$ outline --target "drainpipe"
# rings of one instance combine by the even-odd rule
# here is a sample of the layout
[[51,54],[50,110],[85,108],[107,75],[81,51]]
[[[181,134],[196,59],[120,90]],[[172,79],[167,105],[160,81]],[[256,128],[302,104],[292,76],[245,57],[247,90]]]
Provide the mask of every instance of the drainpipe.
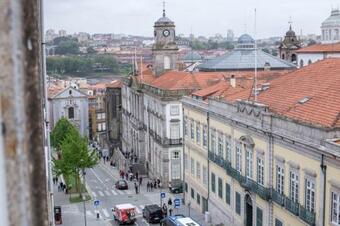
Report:
[[[183,145],[182,154],[182,165],[183,165],[182,169],[182,173],[183,177],[182,184],[183,194],[182,203],[185,204],[185,192],[186,194],[185,187],[185,163],[184,159],[185,149],[185,127],[183,126],[182,129],[182,147]],[[182,125],[185,125],[184,124],[184,118],[185,120],[184,113],[185,113],[184,111],[183,102],[182,104]]]
[[208,188],[208,193],[207,200],[207,204],[209,203],[210,193],[210,164],[209,158],[210,144],[210,123],[209,112],[207,112],[207,148],[208,152],[207,165],[208,181],[207,180],[208,186],[207,184]]
[[326,206],[325,202],[326,192],[326,171],[327,167],[324,163],[324,156],[322,153],[321,158],[321,165],[320,165],[322,173],[323,173],[323,202],[322,219],[322,226],[325,226],[325,212]]

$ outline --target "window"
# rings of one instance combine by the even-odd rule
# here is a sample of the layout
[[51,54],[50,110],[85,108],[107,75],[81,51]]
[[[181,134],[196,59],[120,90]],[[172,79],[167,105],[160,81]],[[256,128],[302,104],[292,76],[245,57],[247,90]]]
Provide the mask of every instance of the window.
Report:
[[218,195],[222,200],[223,196],[223,191],[222,188],[223,190],[222,186],[223,188],[222,179],[220,178],[218,178]]
[[246,175],[248,178],[252,178],[253,174],[253,152],[251,148],[247,146],[246,147]]
[[275,226],[283,226],[282,220],[281,222],[280,220],[276,218],[275,221]]
[[284,190],[284,168],[281,166],[277,165],[276,168],[276,189],[278,193],[283,194]]
[[187,171],[189,167],[188,156],[185,152],[184,155],[184,162],[185,168]]
[[262,185],[264,185],[264,162],[263,158],[259,157],[257,157],[257,182]]
[[308,63],[308,65],[312,64],[312,62],[309,58]]
[[305,205],[306,209],[312,212],[314,212],[315,206],[315,182],[310,179],[306,178],[305,181]]
[[101,113],[97,113],[97,119],[99,119],[100,121],[101,117]]
[[207,126],[203,126],[203,146],[206,147],[207,147]]
[[106,129],[106,123],[102,123],[102,131],[105,131]]
[[102,119],[105,119],[106,118],[106,114],[105,113],[101,113],[102,117],[101,115]]
[[226,160],[229,162],[231,162],[231,157],[232,159],[231,154],[231,140],[229,136],[226,136],[225,139],[225,146],[226,156]]
[[186,137],[188,134],[188,121],[187,117],[185,117],[184,122],[184,133]]
[[188,192],[188,185],[185,181],[185,191]]
[[256,213],[256,226],[262,226],[263,224],[263,213],[262,209],[261,209],[258,207],[257,206]]
[[300,63],[300,67],[301,69],[304,65],[304,62],[301,58]]
[[190,126],[191,139],[194,140],[194,122],[192,119]]
[[236,169],[238,172],[242,172],[242,154],[241,145],[238,143],[236,146]]
[[215,184],[216,182],[215,174],[213,173],[211,173],[211,184],[212,192],[216,193],[216,187],[215,186],[217,185]]
[[235,210],[238,215],[241,215],[241,198],[240,193],[236,192],[235,195],[236,193],[235,197],[236,195],[235,206]]
[[331,216],[331,222],[337,224],[335,225],[340,225],[340,194],[338,193],[332,192],[332,204],[331,209],[332,207]]
[[294,202],[298,202],[299,200],[299,196],[298,198],[299,192],[299,177],[297,172],[293,171],[291,171],[290,174],[290,197]]
[[191,198],[193,198],[194,200],[195,196],[194,189],[192,187],[191,190]]
[[199,144],[200,144],[201,137],[200,132],[200,124],[198,123],[196,123],[196,143]]
[[177,105],[173,105],[171,106],[170,107],[170,115],[175,116],[179,115],[179,106]]
[[215,131],[211,131],[211,152],[216,153],[216,140]]
[[179,159],[179,151],[173,151],[172,154],[172,158],[175,159]]
[[103,124],[99,123],[97,125],[97,131],[102,131],[102,125]]
[[197,204],[200,205],[200,196],[197,192],[196,196],[197,200]]
[[180,137],[180,123],[178,122],[170,122],[170,138],[173,139],[179,139]]
[[197,179],[200,179],[201,177],[201,167],[199,162],[197,160],[196,165],[196,175]]
[[171,61],[169,56],[164,56],[164,70],[172,69],[171,68]]
[[218,135],[218,154],[222,159],[224,155],[223,152],[223,136],[220,132]]
[[205,166],[203,166],[203,184],[206,185],[208,184],[208,174],[207,167]]
[[175,180],[177,179],[181,179],[181,170],[180,163],[177,159],[177,161],[171,161],[171,178]]
[[191,158],[191,173],[193,177],[195,174],[195,162],[193,158]]
[[68,118],[70,119],[74,119],[74,107],[69,107],[68,110]]
[[231,188],[229,184],[227,182],[225,185],[226,198],[225,196],[226,202],[229,206],[230,205],[231,197]]

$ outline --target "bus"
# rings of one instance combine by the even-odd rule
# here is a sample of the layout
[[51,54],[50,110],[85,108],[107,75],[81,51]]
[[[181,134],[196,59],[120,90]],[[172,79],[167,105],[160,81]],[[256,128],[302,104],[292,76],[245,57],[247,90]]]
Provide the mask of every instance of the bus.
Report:
[[199,224],[189,217],[185,217],[181,215],[176,215],[178,216],[170,216],[163,219],[160,223],[161,226],[202,226]]

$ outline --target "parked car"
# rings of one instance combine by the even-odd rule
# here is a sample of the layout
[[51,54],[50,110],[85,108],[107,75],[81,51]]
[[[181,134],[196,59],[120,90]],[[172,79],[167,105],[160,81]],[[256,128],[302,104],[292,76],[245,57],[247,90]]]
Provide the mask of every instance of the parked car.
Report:
[[151,205],[148,205],[144,207],[143,212],[143,216],[146,220],[147,222],[152,223],[159,223],[163,218],[163,213],[161,207],[155,204]]
[[136,207],[133,205],[129,203],[125,204],[121,204],[114,206],[113,210],[112,208],[114,219],[116,221],[120,224],[134,224],[136,220]]
[[126,190],[128,189],[128,185],[127,181],[123,180],[118,180],[115,184],[116,189],[122,190]]
[[169,187],[171,193],[175,193],[176,194],[184,192],[183,191],[183,185],[181,184],[179,184],[176,186]]

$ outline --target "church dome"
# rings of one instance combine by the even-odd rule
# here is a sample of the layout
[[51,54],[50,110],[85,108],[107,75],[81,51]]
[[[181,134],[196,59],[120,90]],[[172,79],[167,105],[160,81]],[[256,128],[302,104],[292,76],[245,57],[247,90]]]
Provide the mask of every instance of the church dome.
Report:
[[163,9],[163,13],[162,17],[158,19],[155,23],[155,26],[170,25],[174,25],[174,22],[167,17],[166,16],[165,9]]
[[255,43],[254,39],[249,35],[248,34],[244,34],[240,36],[238,40],[238,44],[251,44]]
[[293,31],[291,25],[289,29],[286,33],[286,37],[287,36],[291,37],[296,36],[295,32]]
[[326,19],[322,24],[322,27],[336,26],[340,26],[340,10],[338,9],[333,9],[331,13],[331,16]]

